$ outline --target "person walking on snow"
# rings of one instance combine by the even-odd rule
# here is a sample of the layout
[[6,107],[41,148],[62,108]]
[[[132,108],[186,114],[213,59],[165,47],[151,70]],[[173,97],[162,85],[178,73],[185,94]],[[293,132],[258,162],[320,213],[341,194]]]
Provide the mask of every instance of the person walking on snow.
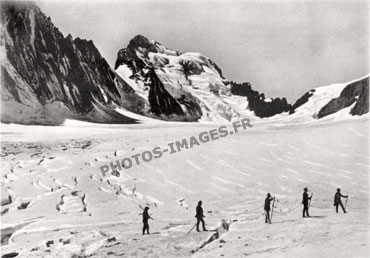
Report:
[[205,223],[203,218],[206,216],[203,215],[202,202],[203,201],[199,201],[197,206],[196,209],[196,213],[195,217],[197,218],[197,225],[196,223],[197,232],[200,232],[199,227],[200,222],[202,223],[203,231],[208,231],[205,227]]
[[303,204],[303,217],[310,217],[308,212],[309,208],[308,201],[309,203],[309,201],[312,197],[313,196],[309,197],[307,191],[308,193],[308,190],[306,186],[304,189],[302,204]]
[[143,228],[142,233],[144,236],[146,230],[148,235],[149,233],[150,235],[149,230],[149,225],[148,220],[150,219],[154,220],[153,219],[149,214],[148,212],[149,208],[150,207],[145,207],[142,214],[143,218]]
[[346,196],[341,194],[340,191],[341,191],[340,188],[338,188],[334,198],[334,205],[336,208],[336,213],[338,213],[338,206],[340,205],[344,213],[346,213],[346,211],[342,203],[341,198],[341,197],[346,198],[350,197],[348,195]]
[[270,210],[270,203],[273,199],[270,194],[271,193],[268,193],[266,198],[265,201],[264,207],[265,213],[265,223],[267,223],[271,224],[270,213],[269,214]]

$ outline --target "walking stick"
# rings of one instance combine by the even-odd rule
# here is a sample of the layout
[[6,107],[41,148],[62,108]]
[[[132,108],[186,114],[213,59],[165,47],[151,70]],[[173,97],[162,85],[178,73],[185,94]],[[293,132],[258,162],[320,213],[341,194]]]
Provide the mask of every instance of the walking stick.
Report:
[[193,229],[194,229],[197,224],[198,223],[194,224],[194,225],[189,231],[187,234],[188,236]]
[[311,201],[312,199],[313,193],[312,191],[311,197],[309,201],[308,207],[310,207]]
[[275,200],[275,196],[273,199],[273,202],[272,206],[271,215],[270,222],[272,222],[273,213]]
[[349,197],[346,198],[345,207],[344,208],[346,209],[347,202]]

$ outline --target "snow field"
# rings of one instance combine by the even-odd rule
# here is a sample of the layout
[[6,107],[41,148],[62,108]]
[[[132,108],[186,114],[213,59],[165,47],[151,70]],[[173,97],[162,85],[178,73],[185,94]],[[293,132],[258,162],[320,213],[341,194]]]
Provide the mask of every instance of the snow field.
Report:
[[[136,152],[215,128],[215,124],[160,123],[156,125],[114,126],[68,124],[64,127],[21,130],[21,126],[11,125],[4,127],[15,134],[4,134],[1,168],[2,172],[1,187],[3,196],[12,196],[12,202],[2,206],[2,231],[11,235],[2,245],[2,253],[18,252],[21,257],[69,257],[73,255],[92,255],[96,257],[113,257],[120,255],[131,257],[187,257],[191,255],[195,257],[238,257],[246,255],[254,257],[356,257],[369,256],[368,222],[369,206],[368,166],[368,120],[356,120],[346,122],[326,123],[304,126],[287,125],[276,128],[257,123],[249,130],[156,160],[108,177],[102,177],[99,167],[125,153]],[[207,228],[214,231],[186,234],[195,223],[195,207],[199,200],[203,201]],[[348,214],[334,213],[333,198],[337,187],[350,196],[347,206]],[[262,205],[268,191],[276,198],[272,225],[265,224]],[[301,219],[301,199],[304,186],[314,193],[310,213],[311,219]],[[154,220],[150,222],[150,230],[154,235],[141,236],[141,211],[139,206],[149,205],[149,211]],[[64,134],[62,130],[74,132],[73,139]],[[228,224],[228,231],[220,224],[223,219]],[[48,135],[47,141],[37,141],[43,135]],[[17,209],[28,202],[24,209]]]

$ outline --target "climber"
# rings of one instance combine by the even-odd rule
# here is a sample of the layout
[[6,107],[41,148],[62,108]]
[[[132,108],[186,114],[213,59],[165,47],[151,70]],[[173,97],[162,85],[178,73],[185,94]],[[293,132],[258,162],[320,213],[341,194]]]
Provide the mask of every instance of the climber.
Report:
[[149,214],[148,212],[149,208],[150,207],[145,207],[142,214],[143,218],[143,228],[142,232],[144,236],[146,230],[148,235],[149,233],[150,235],[149,230],[149,225],[148,220],[150,219],[154,220],[153,219]]
[[349,197],[348,195],[346,196],[341,194],[340,191],[341,191],[340,188],[338,188],[334,198],[334,205],[336,208],[336,213],[338,213],[338,206],[340,205],[344,213],[346,213],[345,207],[343,205],[341,199],[341,197],[349,199],[347,198]]
[[269,192],[266,197],[264,206],[265,214],[265,223],[267,223],[271,224],[270,213],[270,202],[274,200],[271,196]]
[[307,192],[308,190],[306,186],[304,189],[304,190],[302,203],[304,207],[303,208],[303,217],[310,217],[308,212],[309,208],[309,200],[313,199],[312,198],[312,194],[311,197],[309,197]]
[[200,201],[199,200],[198,205],[196,208],[196,213],[195,217],[197,218],[197,225],[196,223],[197,232],[200,232],[199,227],[200,222],[202,223],[203,231],[208,231],[205,227],[205,223],[203,218],[206,217],[203,214],[203,210],[201,206],[202,206],[202,201]]

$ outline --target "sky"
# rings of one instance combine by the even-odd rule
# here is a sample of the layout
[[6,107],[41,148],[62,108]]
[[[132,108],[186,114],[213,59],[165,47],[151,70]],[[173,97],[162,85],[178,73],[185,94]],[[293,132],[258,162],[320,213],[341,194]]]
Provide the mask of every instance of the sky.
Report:
[[102,55],[113,68],[119,50],[126,47],[131,38],[138,34],[159,42],[168,48],[182,52],[199,52],[211,59],[222,69],[224,76],[229,80],[240,82],[250,82],[253,89],[260,91],[267,97],[286,97],[291,104],[310,89],[328,84],[345,82],[362,77],[369,73],[369,1],[357,0],[349,1],[265,0],[260,1],[218,0],[154,0],[54,1],[35,1],[41,9],[64,34],[92,40]]

